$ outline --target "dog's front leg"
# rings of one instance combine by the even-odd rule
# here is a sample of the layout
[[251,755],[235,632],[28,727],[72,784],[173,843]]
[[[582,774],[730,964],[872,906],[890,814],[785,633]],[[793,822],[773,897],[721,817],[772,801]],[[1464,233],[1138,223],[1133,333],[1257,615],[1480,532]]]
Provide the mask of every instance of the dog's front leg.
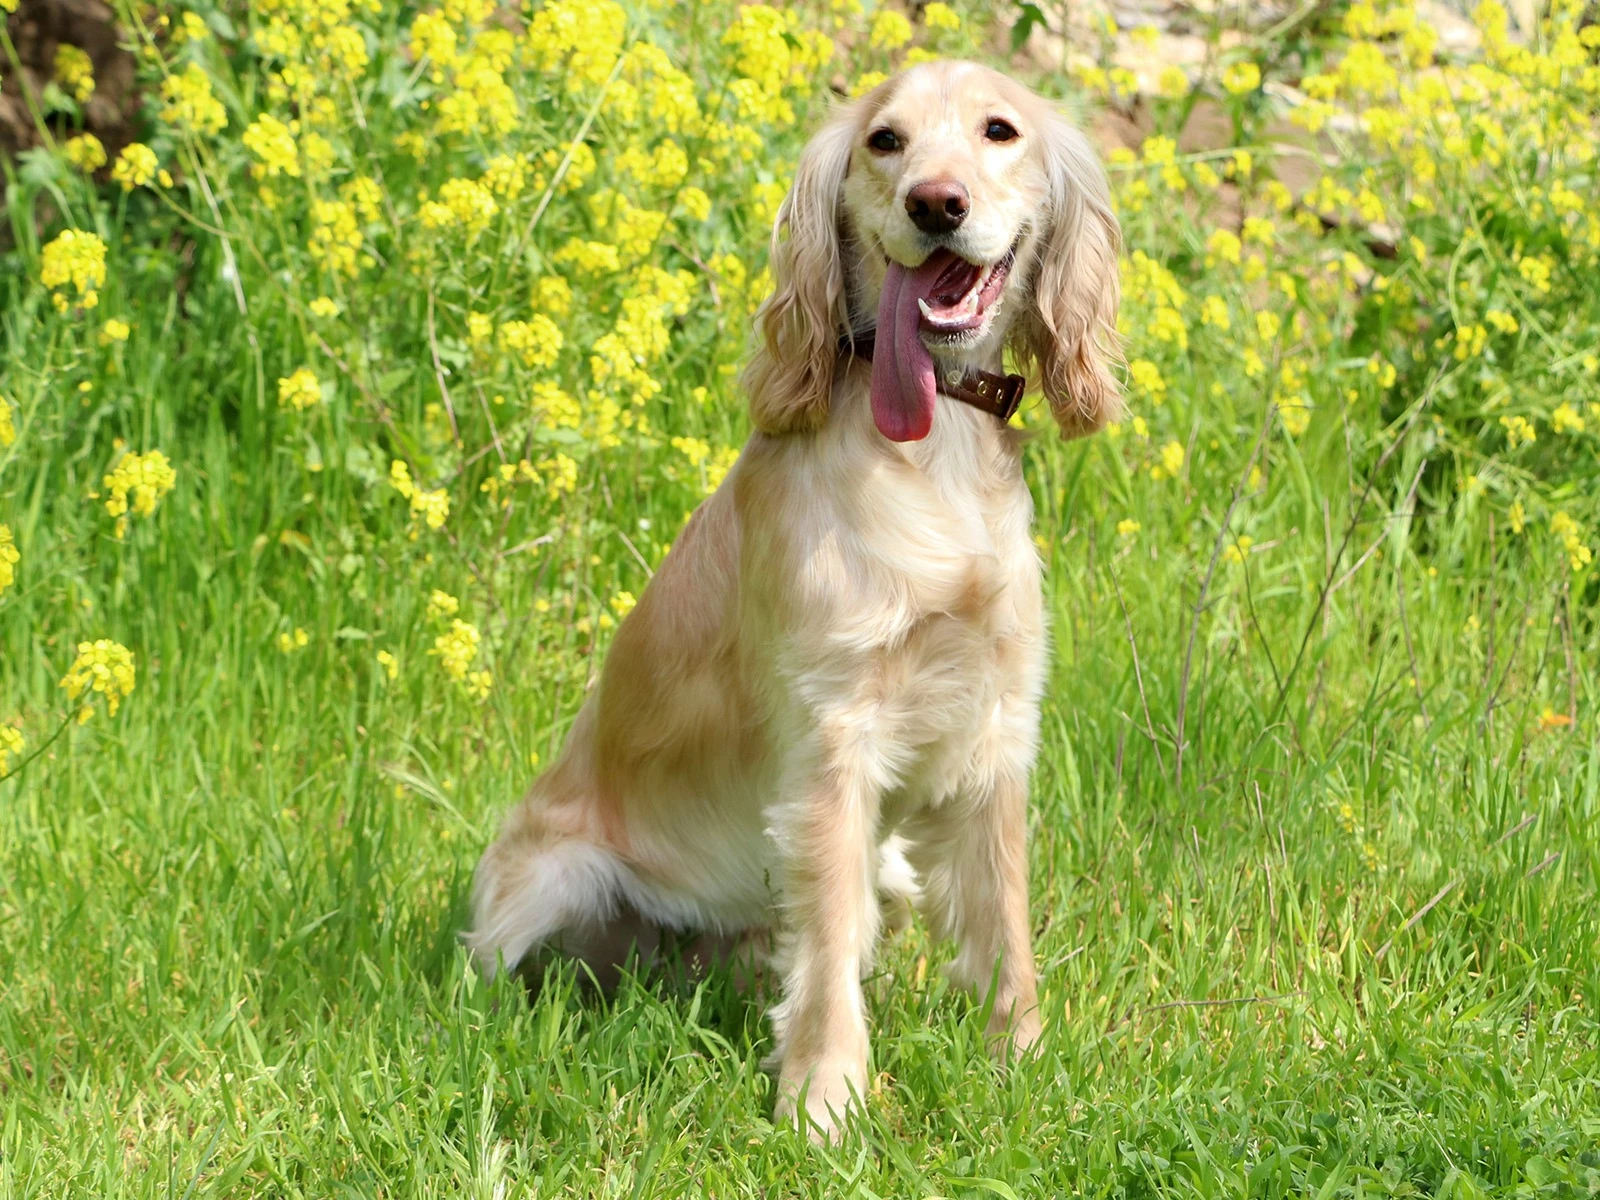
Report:
[[773,1013],[779,1068],[777,1117],[811,1129],[814,1140],[827,1141],[841,1126],[849,1108],[866,1094],[869,1044],[860,978],[872,955],[878,933],[879,905],[875,889],[879,789],[870,777],[867,748],[854,753],[837,738],[820,737],[801,754],[790,773],[789,797],[776,812],[772,827],[778,845],[789,960],[784,975],[784,997]]
[[992,1007],[986,1031],[990,1050],[1001,1056],[1030,1049],[1041,1033],[1029,911],[1026,811],[1037,715],[1035,703],[1024,697],[1007,697],[997,706],[995,718],[981,734],[958,791],[948,802],[918,814],[902,828],[909,841],[909,858],[922,881],[921,904],[936,936],[955,940],[958,954],[949,971],[954,981],[974,989],[982,1000],[993,986]]

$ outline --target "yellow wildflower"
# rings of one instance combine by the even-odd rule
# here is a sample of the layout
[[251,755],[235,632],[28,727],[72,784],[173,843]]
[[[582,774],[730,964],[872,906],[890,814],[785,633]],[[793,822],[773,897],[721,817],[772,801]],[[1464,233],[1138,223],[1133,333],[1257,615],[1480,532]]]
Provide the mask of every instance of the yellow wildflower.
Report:
[[114,318],[105,320],[98,338],[102,344],[106,344],[126,342],[131,332],[130,326],[124,321]]
[[947,4],[939,0],[932,0],[923,10],[923,20],[928,28],[950,31],[958,31],[961,25],[960,16]]
[[92,62],[87,53],[77,46],[63,43],[57,46],[53,66],[54,80],[80,104],[86,103],[95,90]]
[[4,593],[14,583],[16,565],[20,560],[20,554],[15,545],[10,525],[0,524],[0,594]]
[[288,654],[305,647],[308,643],[309,637],[304,628],[296,627],[290,632],[283,632],[278,635],[277,644],[281,653]]
[[[68,228],[44,247],[41,253],[41,281],[46,288],[63,289],[70,284],[78,293],[78,303],[87,310],[98,305],[98,288],[104,284],[106,245],[95,233]],[[63,291],[56,291],[52,299],[58,311],[65,313],[70,303]]]
[[278,381],[278,397],[280,405],[301,411],[320,403],[322,398],[321,385],[314,373],[307,368],[300,368],[287,377],[281,377]]
[[209,78],[204,70],[196,63],[190,62],[182,73],[168,76],[161,85],[161,94],[166,103],[160,114],[161,119],[187,131],[202,135],[215,135],[227,125],[227,116],[223,105],[214,96]]
[[81,171],[90,173],[104,166],[107,161],[106,151],[100,140],[93,133],[83,133],[68,139],[63,148],[63,152],[69,163]]
[[1202,324],[1214,326],[1224,332],[1231,330],[1231,317],[1225,300],[1220,295],[1212,295],[1204,298],[1202,302],[1201,317]]
[[1142,527],[1139,521],[1130,518],[1124,518],[1117,523],[1116,530],[1120,538],[1131,539]]
[[143,454],[130,451],[117,460],[111,471],[102,478],[102,485],[112,494],[104,503],[109,516],[122,517],[129,512],[129,493],[133,496],[132,511],[139,516],[147,517],[152,515],[160,499],[174,489],[177,474],[162,451],[153,450]]
[[407,464],[402,460],[396,459],[391,462],[390,482],[392,487],[408,500],[411,516],[422,518],[430,529],[440,529],[449,516],[450,502],[448,494],[442,489],[429,491],[416,485],[411,476]]
[[913,32],[910,22],[902,12],[885,6],[878,9],[871,24],[869,39],[870,46],[875,49],[895,50],[905,45],[912,39]]
[[1186,458],[1185,450],[1182,444],[1174,440],[1165,444],[1159,452],[1160,462],[1151,467],[1151,476],[1155,479],[1176,478],[1182,469]]
[[427,608],[427,616],[429,620],[438,620],[456,616],[459,611],[459,600],[451,594],[435,589],[430,592]]
[[1508,449],[1515,450],[1521,445],[1537,442],[1536,428],[1525,417],[1518,415],[1507,415],[1499,418],[1499,422],[1505,430]]
[[377,654],[377,660],[384,675],[387,679],[392,681],[398,677],[400,669],[398,660],[392,653],[386,650],[380,650]]
[[556,275],[542,276],[533,287],[533,304],[537,310],[553,318],[559,319],[568,316],[572,307],[573,295],[571,287],[563,277]]
[[478,654],[480,635],[475,626],[456,618],[449,629],[435,638],[430,654],[439,658],[441,668],[447,676],[457,681],[465,681],[470,666]]
[[1261,78],[1259,67],[1253,62],[1246,61],[1230,64],[1222,74],[1222,85],[1230,94],[1241,95],[1254,91],[1260,86]]
[[1551,418],[1552,427],[1556,433],[1582,433],[1586,427],[1585,420],[1570,403],[1563,402],[1553,412]]
[[474,238],[486,229],[490,221],[499,211],[499,206],[488,189],[478,182],[464,179],[450,179],[440,187],[439,200],[451,213],[455,221],[460,223],[467,231],[469,236]]
[[115,716],[123,699],[136,688],[136,669],[132,652],[117,642],[103,638],[78,643],[76,659],[58,685],[66,690],[69,701],[75,702],[89,693],[78,717],[81,724],[93,716],[93,694],[103,695],[110,716]]
[[298,121],[286,124],[271,114],[262,113],[247,127],[242,136],[243,145],[260,160],[251,166],[251,174],[258,179],[283,175],[297,178],[301,174],[295,137],[298,130]]
[[1579,525],[1566,511],[1557,511],[1551,518],[1550,528],[1553,535],[1560,541],[1569,558],[1570,567],[1573,572],[1578,572],[1593,562],[1592,550],[1583,542]]
[[1214,266],[1217,260],[1237,265],[1241,258],[1241,242],[1239,237],[1229,230],[1218,228],[1207,239],[1205,246],[1207,253],[1207,266]]
[[20,758],[25,747],[25,739],[20,730],[10,725],[0,725],[0,778],[8,773],[10,760],[14,756]]
[[1135,359],[1128,363],[1130,378],[1134,386],[1150,398],[1155,404],[1160,404],[1167,391],[1167,385],[1157,364],[1145,359]]
[[550,318],[536,312],[529,321],[513,321],[500,325],[498,340],[502,350],[517,355],[525,366],[535,369],[546,369],[555,365],[564,344],[564,338],[560,330]]
[[605,82],[622,50],[627,19],[624,9],[612,0],[549,0],[528,23],[527,38],[532,53],[545,71],[555,74],[565,59],[565,77],[573,91],[583,84],[597,85]]
[[311,204],[312,234],[308,249],[314,260],[333,274],[352,276],[357,272],[361,247],[363,241],[354,205],[350,201],[316,199]]
[[150,146],[135,141],[124,148],[113,166],[111,180],[120,184],[126,192],[135,187],[148,185],[155,177],[158,161]]

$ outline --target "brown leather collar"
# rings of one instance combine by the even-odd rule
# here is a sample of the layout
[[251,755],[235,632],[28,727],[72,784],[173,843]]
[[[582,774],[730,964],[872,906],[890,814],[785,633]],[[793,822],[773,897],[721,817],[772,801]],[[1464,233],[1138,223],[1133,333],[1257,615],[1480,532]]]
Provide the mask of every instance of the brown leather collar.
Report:
[[[1025,377],[1015,374],[1000,374],[970,369],[955,380],[940,380],[939,392],[997,418],[1006,424],[1018,409],[1026,386]],[[841,355],[851,355],[871,362],[875,345],[875,329],[841,336],[839,346]]]

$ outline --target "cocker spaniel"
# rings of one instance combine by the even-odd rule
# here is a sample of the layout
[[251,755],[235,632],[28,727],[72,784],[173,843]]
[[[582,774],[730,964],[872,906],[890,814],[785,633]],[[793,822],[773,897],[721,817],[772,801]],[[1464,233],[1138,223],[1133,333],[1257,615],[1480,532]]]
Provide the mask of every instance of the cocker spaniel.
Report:
[[1029,919],[1026,810],[1047,658],[1039,559],[1028,535],[1033,509],[1021,468],[1023,433],[1009,425],[1025,379],[1003,373],[1004,353],[1036,380],[1065,436],[1088,434],[1120,412],[1115,376],[1119,234],[1102,169],[1084,136],[1052,105],[1000,73],[969,62],[917,65],[837,110],[806,147],[773,233],[774,291],[757,316],[760,340],[744,377],[755,430],[723,484],[694,514],[617,635],[560,756],[511,813],[477,868],[471,945],[488,974],[543,948],[577,956],[605,980],[636,950],[647,962],[668,930],[768,942],[782,997],[773,1010],[780,1117],[829,1138],[868,1089],[868,1022],[861,988],[889,899],[913,898],[935,935],[955,941],[954,978],[993,993],[989,1037],[1000,1054],[1026,1050],[1041,1034]]

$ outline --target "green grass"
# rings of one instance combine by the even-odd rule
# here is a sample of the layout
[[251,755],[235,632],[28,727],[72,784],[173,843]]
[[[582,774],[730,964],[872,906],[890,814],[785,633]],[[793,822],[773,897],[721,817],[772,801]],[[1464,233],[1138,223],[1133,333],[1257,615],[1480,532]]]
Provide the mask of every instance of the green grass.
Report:
[[[0,788],[0,1197],[519,1197],[1594,1196],[1600,1192],[1600,640],[1593,570],[1574,571],[1550,520],[1568,508],[1592,526],[1600,442],[1552,427],[1554,404],[1594,400],[1595,300],[1575,258],[1541,294],[1511,263],[1568,235],[1518,189],[1543,156],[1440,182],[1435,215],[1410,213],[1397,259],[1371,256],[1363,234],[1282,215],[1272,266],[1301,280],[1297,297],[1205,260],[1210,229],[1231,219],[1187,161],[1188,198],[1135,201],[1158,168],[1117,168],[1128,245],[1172,269],[1192,347],[1156,333],[1159,286],[1128,287],[1129,355],[1158,362],[1166,398],[1134,397],[1150,428],[1027,449],[1055,648],[1032,804],[1033,901],[1046,1030],[1039,1056],[1003,1071],[985,1057],[976,1003],[942,982],[948,953],[917,926],[887,942],[869,984],[874,1083],[864,1119],[828,1150],[774,1127],[763,1007],[716,974],[697,986],[641,979],[600,1003],[559,973],[531,1000],[515,979],[482,984],[458,942],[473,865],[501,815],[557,751],[610,636],[602,622],[619,590],[637,593],[703,490],[701,464],[670,437],[737,446],[745,424],[732,376],[749,324],[743,288],[700,289],[651,370],[664,386],[614,448],[525,415],[530,373],[467,343],[467,312],[517,317],[565,238],[604,236],[580,194],[559,196],[527,243],[538,187],[479,239],[416,255],[418,189],[480,172],[490,146],[460,137],[420,166],[392,135],[431,129],[404,46],[411,10],[392,5],[376,18],[360,123],[337,129],[340,172],[381,165],[399,219],[364,227],[385,265],[333,282],[304,252],[311,181],[267,217],[237,138],[263,100],[265,67],[216,23],[216,43],[160,44],[212,71],[231,123],[214,141],[151,124],[150,141],[181,178],[170,194],[91,186],[44,153],[6,166],[12,247],[0,254],[0,390],[15,401],[19,440],[0,452],[0,512],[24,557],[0,604],[0,716],[39,750],[67,712],[58,684],[81,637],[113,637],[136,652],[139,684],[118,715],[72,727]],[[763,130],[765,157],[703,176],[715,216],[672,232],[652,253],[669,268],[736,253],[755,278],[764,233],[750,197],[782,178],[824,96],[796,92],[797,125]],[[100,230],[112,252],[99,311],[56,317],[39,282],[39,247],[64,223]],[[730,4],[633,14],[634,30],[679,50],[708,111],[727,80]],[[100,500],[117,441],[170,456],[178,487],[119,541]],[[581,470],[572,494],[523,487],[507,517],[482,499],[493,413],[516,457],[571,451]],[[496,683],[480,704],[438,670],[426,601],[435,587],[460,597]],[[601,108],[528,70],[515,77],[524,117],[504,149],[557,150]],[[634,283],[627,271],[584,281],[555,379],[581,396],[588,351]],[[453,498],[444,530],[417,529],[387,479],[393,457]],[[1317,411],[1292,437],[1269,408],[1281,362],[1296,362]],[[603,186],[617,147],[654,138],[649,115],[594,120]],[[331,394],[305,415],[275,405],[277,379],[309,363]],[[1440,331],[1465,329],[1496,304],[1522,320],[1459,359]],[[1264,96],[1223,97],[1244,144],[1268,114]],[[1334,277],[1345,249],[1396,283],[1385,292]],[[452,443],[434,410],[447,369],[464,432]],[[245,315],[216,238],[175,211],[230,229]],[[1508,394],[1540,434],[1519,448],[1500,419]],[[858,34],[845,74],[893,65]],[[1233,305],[1232,333],[1198,319],[1206,293]],[[1252,310],[1274,306],[1291,335],[1258,338]],[[1153,475],[1163,444],[1187,449],[1177,478]],[[105,315],[135,325],[125,345],[94,337]],[[318,325],[305,304],[330,291],[342,311]],[[1240,369],[1246,344],[1268,355],[1267,375]],[[1392,389],[1365,365],[1376,354],[1399,368]],[[1379,173],[1409,186],[1407,160],[1391,154]],[[1154,109],[1161,129],[1187,112],[1184,100]]]
[[[548,666],[582,661],[559,646],[529,647],[522,679],[476,720],[458,700],[379,684],[346,581],[288,545],[253,546],[248,529],[278,530],[301,501],[249,479],[229,496],[229,471],[253,450],[220,422],[192,434],[211,475],[172,497],[158,538],[132,549],[97,542],[87,587],[128,596],[128,640],[142,647],[147,674],[115,723],[100,717],[0,791],[0,1196],[362,1195],[658,1195],[1471,1194],[1478,1190],[1595,1188],[1600,1121],[1596,1043],[1600,757],[1567,732],[1532,733],[1539,678],[1566,675],[1551,603],[1498,575],[1497,662],[1456,631],[1485,602],[1488,564],[1429,577],[1414,553],[1369,562],[1313,620],[1325,538],[1315,505],[1283,517],[1307,531],[1251,568],[1252,620],[1237,566],[1216,584],[1193,663],[1184,790],[1174,788],[1171,738],[1147,736],[1133,654],[1157,730],[1173,725],[1197,574],[1210,552],[1206,504],[1150,506],[1137,544],[1113,554],[1090,540],[1112,480],[1104,445],[1036,443],[1029,461],[1041,502],[1057,648],[1033,808],[1035,911],[1048,1029],[1040,1057],[1006,1074],[985,1060],[974,1005],[940,981],[944,951],[915,930],[889,944],[870,987],[876,1080],[867,1123],[842,1146],[821,1152],[774,1128],[761,1011],[718,976],[692,990],[629,982],[610,1004],[584,1000],[565,978],[530,1004],[516,982],[480,983],[455,940],[473,862],[501,811],[528,783],[527,746],[553,747],[583,683],[541,680]],[[372,578],[363,605],[391,633],[413,620],[401,583]],[[315,615],[310,648],[285,658],[270,642],[277,610]],[[10,677],[46,695],[51,646],[18,655]],[[533,564],[508,573],[499,603],[523,612],[540,583]],[[1273,698],[1309,620],[1314,634],[1281,716]],[[1420,707],[1393,602],[1403,587],[1421,688]],[[1378,854],[1373,871],[1336,810],[1344,800]],[[612,480],[617,526],[648,507]],[[1585,699],[1595,683],[1588,653],[1574,664]],[[1489,688],[1509,668],[1493,718],[1483,721]],[[1406,920],[1447,884],[1452,889],[1409,929]],[[621,560],[614,537],[592,548]]]

